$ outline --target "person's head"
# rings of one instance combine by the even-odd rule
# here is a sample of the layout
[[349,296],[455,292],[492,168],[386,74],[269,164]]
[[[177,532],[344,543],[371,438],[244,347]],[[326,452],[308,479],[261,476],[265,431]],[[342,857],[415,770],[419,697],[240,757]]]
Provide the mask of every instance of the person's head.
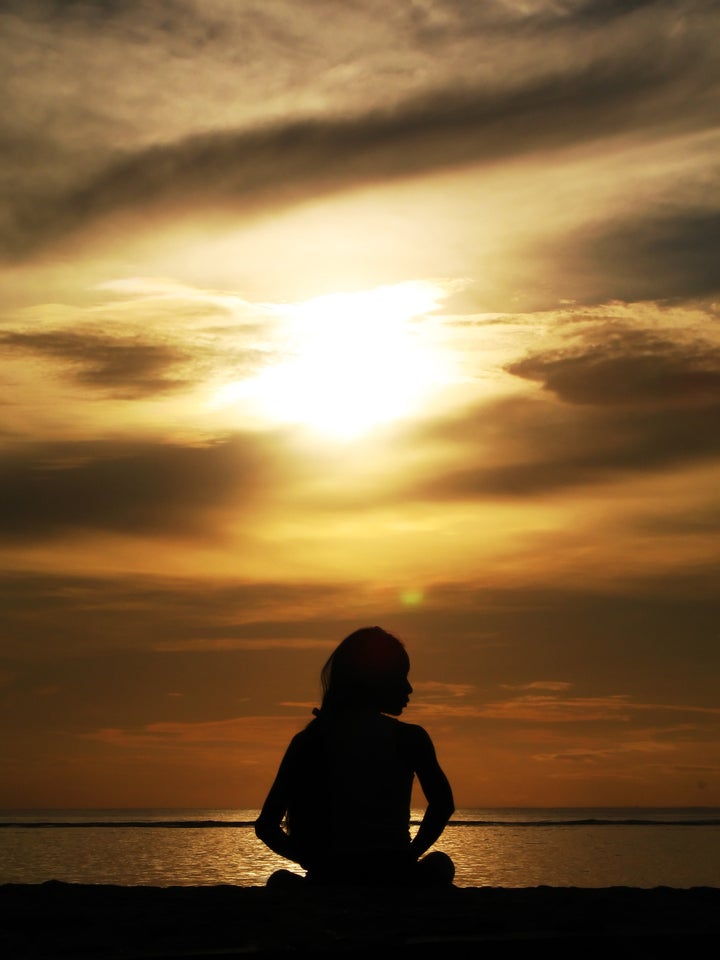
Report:
[[377,626],[358,629],[345,638],[330,656],[322,670],[321,677],[323,692],[322,710],[339,710],[371,708],[397,717],[407,705],[412,688],[407,678],[410,665],[409,658],[404,646],[398,638]]

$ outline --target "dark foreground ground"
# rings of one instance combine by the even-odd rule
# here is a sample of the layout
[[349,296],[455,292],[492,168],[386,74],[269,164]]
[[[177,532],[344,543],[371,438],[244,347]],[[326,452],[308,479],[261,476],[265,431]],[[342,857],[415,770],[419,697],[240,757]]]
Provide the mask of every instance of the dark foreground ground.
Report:
[[53,882],[37,885],[0,885],[0,955],[4,958],[97,958],[103,960],[246,958],[264,960],[305,956],[380,959],[384,956],[430,958],[533,956],[538,949],[551,958],[603,956],[618,948],[639,958],[683,950],[688,957],[720,946],[720,887],[684,889],[658,888],[454,888],[442,894],[381,889],[371,892],[348,889],[323,892],[309,890],[290,896],[270,892],[262,887],[129,887],[68,884]]

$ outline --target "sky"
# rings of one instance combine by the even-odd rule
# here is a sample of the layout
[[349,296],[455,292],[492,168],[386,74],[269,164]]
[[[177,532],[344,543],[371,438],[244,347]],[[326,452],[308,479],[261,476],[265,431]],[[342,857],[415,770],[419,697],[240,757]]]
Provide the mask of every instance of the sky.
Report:
[[336,644],[358,626],[381,625],[404,640],[414,694],[402,719],[427,727],[460,806],[720,806],[720,162],[720,4],[711,0],[495,0],[0,0],[0,595],[0,808],[195,807],[250,809],[260,806],[288,741],[320,701],[319,669]]

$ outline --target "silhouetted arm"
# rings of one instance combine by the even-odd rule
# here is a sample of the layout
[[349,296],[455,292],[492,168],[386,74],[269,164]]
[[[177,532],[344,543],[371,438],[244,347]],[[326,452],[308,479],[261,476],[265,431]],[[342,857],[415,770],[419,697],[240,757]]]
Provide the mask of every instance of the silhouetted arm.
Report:
[[435,749],[429,736],[423,728],[415,726],[413,730],[413,751],[415,762],[415,771],[427,802],[425,813],[416,834],[411,842],[410,849],[414,858],[418,859],[432,846],[442,833],[455,809],[451,786],[437,759]]
[[255,834],[268,848],[281,857],[305,866],[292,839],[282,826],[288,807],[294,780],[297,761],[298,747],[294,738],[287,749],[260,813],[255,823]]

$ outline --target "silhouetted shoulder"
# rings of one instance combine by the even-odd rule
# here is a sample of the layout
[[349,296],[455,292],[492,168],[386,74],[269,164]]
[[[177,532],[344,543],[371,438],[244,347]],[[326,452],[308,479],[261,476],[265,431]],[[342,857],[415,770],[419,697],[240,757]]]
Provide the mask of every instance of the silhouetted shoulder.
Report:
[[394,721],[400,729],[399,734],[402,739],[404,747],[418,760],[435,758],[435,749],[431,738],[423,726],[395,720]]

